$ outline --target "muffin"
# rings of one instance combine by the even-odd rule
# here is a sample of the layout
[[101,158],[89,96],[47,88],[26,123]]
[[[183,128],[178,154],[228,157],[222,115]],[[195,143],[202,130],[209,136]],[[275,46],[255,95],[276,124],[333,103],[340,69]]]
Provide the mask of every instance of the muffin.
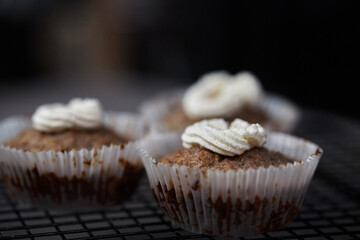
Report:
[[223,118],[229,121],[239,118],[243,119],[251,123],[260,123],[267,129],[281,131],[291,131],[294,127],[299,117],[299,112],[294,104],[284,98],[269,94],[264,91],[259,80],[252,74],[248,72],[242,72],[232,75],[223,71],[219,71],[203,75],[199,80],[184,91],[180,91],[168,92],[142,104],[140,111],[146,119],[153,122],[157,129],[164,130],[182,131],[188,126],[200,120],[212,118]]
[[0,122],[0,177],[8,193],[16,202],[29,203],[41,208],[79,210],[91,208],[103,208],[119,204],[130,196],[136,188],[143,173],[143,168],[136,148],[137,144],[136,140],[144,134],[144,123],[138,116],[127,113],[103,112],[100,102],[95,99],[80,99],[76,98],[66,104],[48,104],[38,107],[32,117],[24,116],[14,116]]
[[230,237],[250,236],[264,232],[282,229],[289,222],[295,218],[303,201],[307,188],[322,154],[322,149],[317,145],[306,140],[282,133],[268,132],[259,124],[252,124],[236,118],[230,125],[224,119],[212,119],[198,122],[186,128],[180,139],[179,133],[173,132],[153,134],[145,138],[138,147],[148,176],[153,194],[163,211],[175,226],[197,233]]

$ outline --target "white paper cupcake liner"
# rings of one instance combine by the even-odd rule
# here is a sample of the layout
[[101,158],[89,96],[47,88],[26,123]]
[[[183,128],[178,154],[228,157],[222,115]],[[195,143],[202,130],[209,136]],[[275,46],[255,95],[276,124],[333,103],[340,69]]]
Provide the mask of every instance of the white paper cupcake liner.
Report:
[[[267,129],[273,131],[288,132],[292,132],[296,126],[301,116],[300,111],[296,106],[296,105],[286,98],[270,93],[266,93],[263,100],[260,103],[260,107],[265,113],[268,118],[269,118],[267,122],[261,124]],[[150,100],[146,101],[141,105],[139,110],[141,114],[151,125],[151,132],[160,132],[169,131],[169,128],[161,120],[175,107],[181,103],[184,90],[182,89],[165,92]],[[179,131],[183,131],[185,129],[179,129]]]
[[304,198],[305,193],[322,154],[322,149],[309,141],[281,133],[269,133],[268,142],[265,147],[272,150],[280,152],[289,157],[303,161],[276,167],[242,170],[235,171],[231,170],[226,172],[209,170],[205,172],[198,168],[189,168],[184,166],[156,163],[155,157],[164,155],[181,147],[180,134],[174,133],[154,134],[145,138],[139,146],[139,151],[147,173],[153,193],[161,208],[168,216],[173,224],[191,232],[214,235],[227,236],[247,236],[254,235],[267,231],[273,231],[283,228],[287,223],[295,218]]
[[[103,208],[110,205],[118,204],[129,196],[134,191],[143,171],[142,164],[137,149],[138,142],[132,141],[122,147],[115,145],[90,150],[82,149],[77,151],[63,152],[48,151],[44,152],[30,152],[12,148],[0,144],[0,175],[5,187],[10,195],[16,202],[29,203],[42,208],[63,209],[73,209],[80,210],[90,208]],[[116,113],[106,113],[105,124],[121,135],[134,140],[143,135],[145,126],[142,120],[137,115]],[[0,143],[16,136],[21,130],[32,127],[30,119],[23,116],[16,116],[3,120],[0,124]]]

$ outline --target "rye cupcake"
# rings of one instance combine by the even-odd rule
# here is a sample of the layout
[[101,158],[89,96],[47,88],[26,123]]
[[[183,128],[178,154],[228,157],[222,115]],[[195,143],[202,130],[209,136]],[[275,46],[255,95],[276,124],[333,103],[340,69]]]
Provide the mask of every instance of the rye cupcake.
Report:
[[181,136],[175,132],[159,134],[154,134],[145,138],[140,145],[139,149],[150,183],[153,194],[163,211],[175,226],[197,233],[230,237],[249,236],[269,231],[274,231],[284,228],[286,224],[295,218],[303,201],[307,188],[322,154],[322,149],[317,145],[306,140],[282,133],[268,132],[259,124],[251,124],[240,119],[236,119],[229,123],[222,119],[212,119],[198,122],[188,127]]
[[144,117],[160,130],[166,131],[170,130],[175,131],[183,131],[188,126],[200,120],[212,118],[223,118],[229,122],[236,118],[240,118],[252,123],[261,123],[266,129],[287,132],[292,130],[295,126],[299,118],[299,112],[295,105],[288,100],[265,92],[259,80],[251,72],[242,72],[232,75],[224,71],[205,73],[197,82],[190,86],[184,91],[179,90],[164,93],[142,104],[140,111]]
[[65,104],[58,103],[39,106],[31,117],[27,116],[16,116],[8,118],[0,122],[0,173],[1,179],[9,195],[17,202],[30,203],[40,208],[81,210],[91,208],[103,208],[108,206],[117,205],[129,197],[136,188],[143,171],[141,161],[136,149],[136,140],[143,136],[145,124],[138,116],[127,113],[103,112],[100,102],[96,99],[82,99],[76,98]]

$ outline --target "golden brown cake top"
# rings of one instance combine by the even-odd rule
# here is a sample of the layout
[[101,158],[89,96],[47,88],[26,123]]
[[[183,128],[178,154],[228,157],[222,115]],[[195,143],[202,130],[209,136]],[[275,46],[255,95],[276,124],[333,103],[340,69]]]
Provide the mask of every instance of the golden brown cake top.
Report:
[[[178,104],[171,109],[170,112],[165,115],[162,120],[168,126],[170,130],[178,130],[190,125],[201,119],[192,119],[186,115],[181,104]],[[235,116],[224,118],[228,121],[232,121],[237,118],[243,119],[251,123],[258,123],[262,124],[266,123],[269,119],[264,110],[259,108],[244,106],[241,110],[234,115]]]
[[268,168],[270,165],[277,167],[281,165],[285,165],[289,163],[299,162],[301,161],[292,159],[278,152],[273,151],[263,147],[252,148],[251,150],[247,151],[242,154],[231,157],[218,154],[211,151],[205,148],[196,145],[191,148],[182,148],[177,150],[157,159],[157,161],[166,164],[173,164],[184,165],[190,167],[197,167],[206,170],[219,170],[224,171],[241,169],[246,170],[250,168],[256,169],[260,167]]
[[42,132],[32,128],[21,131],[16,137],[3,143],[4,145],[12,148],[21,149],[25,151],[37,152],[50,150],[62,152],[66,151],[77,150],[84,148],[90,150],[96,148],[102,148],[102,146],[118,145],[122,146],[129,141],[121,137],[111,130],[103,127],[89,130],[77,129],[68,129],[61,132],[50,133]]

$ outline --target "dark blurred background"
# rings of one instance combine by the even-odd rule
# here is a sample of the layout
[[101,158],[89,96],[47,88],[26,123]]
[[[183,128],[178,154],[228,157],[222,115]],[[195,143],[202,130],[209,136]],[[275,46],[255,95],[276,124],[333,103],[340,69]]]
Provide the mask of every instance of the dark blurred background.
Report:
[[359,14],[354,1],[336,1],[332,0],[312,1],[231,1],[209,0],[186,1],[176,0],[169,1],[163,0],[86,1],[34,0],[21,1],[13,0],[0,0],[0,78],[2,82],[0,92],[1,116],[30,111],[40,103],[55,101],[66,101],[73,96],[100,96],[107,107],[134,111],[141,101],[161,90],[190,84],[205,72],[222,69],[235,73],[241,70],[252,70],[263,83],[265,89],[285,96],[302,106],[334,112],[350,118],[360,119],[357,79],[359,32]]

